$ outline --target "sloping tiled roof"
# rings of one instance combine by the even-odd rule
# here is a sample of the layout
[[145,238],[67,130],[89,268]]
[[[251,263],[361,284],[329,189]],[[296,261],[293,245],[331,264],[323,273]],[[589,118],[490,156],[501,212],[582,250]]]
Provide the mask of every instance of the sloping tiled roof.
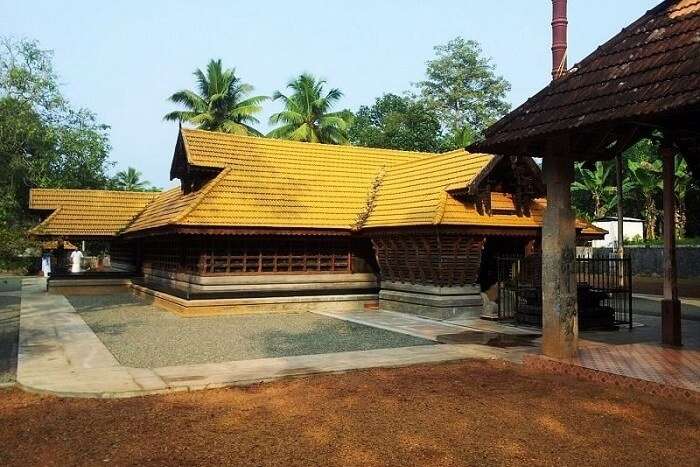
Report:
[[73,235],[96,236],[113,236],[120,232],[143,210],[146,205],[159,194],[154,192],[136,192],[97,190],[44,189],[31,189],[29,208],[37,210],[53,211],[45,220],[30,231],[33,234],[62,236]]
[[143,212],[127,232],[169,225],[197,226],[350,229],[365,204],[373,181],[384,167],[401,162],[428,159],[435,154],[370,148],[304,143],[193,130],[181,129],[188,163],[202,167],[226,167],[223,172],[199,191],[202,196],[166,192]]
[[[389,167],[378,189],[374,202],[374,206],[363,227],[392,227],[408,225],[421,225],[440,224],[443,220],[442,212],[447,198],[451,197],[447,190],[467,189],[470,184],[492,160],[494,156],[482,154],[469,154],[462,150],[434,156],[423,160],[406,162]],[[473,215],[465,207],[463,220],[467,222]]]
[[560,131],[584,127],[607,121],[638,118],[700,104],[700,0],[674,0],[663,2],[626,28],[574,67],[563,77],[554,81],[540,92],[492,126],[485,132],[486,140],[473,146],[479,150],[500,153],[511,144]]
[[[59,248],[59,240],[51,240],[49,241],[45,241],[41,243],[42,250],[55,250]],[[73,244],[69,241],[65,240],[62,245],[63,249],[68,250],[77,250],[78,248]]]
[[[540,204],[534,203],[531,216],[516,216],[513,201],[508,195],[493,193],[491,203],[494,209],[491,215],[479,213],[473,203],[464,199],[473,184],[502,158],[484,154],[470,154],[463,150],[434,154],[355,148],[275,141],[265,143],[265,139],[189,130],[182,131],[186,151],[199,148],[198,164],[213,164],[216,159],[224,165],[218,174],[197,190],[185,194],[179,187],[160,193],[138,193],[80,190],[33,190],[31,208],[36,209],[56,209],[33,233],[51,235],[115,235],[119,233],[133,233],[165,227],[213,227],[238,228],[331,229],[347,231],[372,228],[431,225],[462,225],[520,227],[536,227],[542,224]],[[204,153],[209,154],[207,161],[199,159]]]
[[581,233],[587,236],[597,237],[601,239],[609,232],[607,230],[600,227],[596,226],[591,223],[586,221],[580,220],[581,228],[582,228]]
[[232,134],[182,128],[181,133],[183,137],[188,163],[195,166],[204,167],[221,168],[257,159],[290,163],[316,161],[324,165],[336,166],[340,164],[359,162],[373,167],[400,162],[409,159],[430,157],[434,154],[429,153],[339,145],[300,142],[250,136],[232,135]]
[[213,179],[206,184],[202,189],[188,193],[183,193],[180,187],[176,187],[161,193],[155,200],[149,204],[145,208],[123,232],[127,233],[175,224],[191,211],[197,203],[220,178],[223,173],[220,176]]

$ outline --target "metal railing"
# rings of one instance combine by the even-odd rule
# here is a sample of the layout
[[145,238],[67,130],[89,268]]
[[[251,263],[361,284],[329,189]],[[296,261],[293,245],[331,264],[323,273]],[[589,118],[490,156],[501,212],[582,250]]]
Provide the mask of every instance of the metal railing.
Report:
[[[625,325],[632,327],[632,275],[630,258],[609,257],[577,258],[575,269],[579,322],[579,327],[583,329]],[[500,319],[513,319],[520,323],[542,326],[542,302],[541,277],[542,263],[540,255],[524,256],[505,256],[496,258],[498,287],[498,315]]]

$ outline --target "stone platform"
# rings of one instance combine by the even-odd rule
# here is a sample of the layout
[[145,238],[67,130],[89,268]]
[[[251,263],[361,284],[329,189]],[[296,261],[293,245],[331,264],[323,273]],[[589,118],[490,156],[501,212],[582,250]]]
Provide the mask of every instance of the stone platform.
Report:
[[438,287],[382,281],[379,296],[379,305],[381,309],[385,310],[412,314],[431,319],[444,320],[457,317],[479,317],[483,310],[483,303],[481,294],[478,286],[450,287]]

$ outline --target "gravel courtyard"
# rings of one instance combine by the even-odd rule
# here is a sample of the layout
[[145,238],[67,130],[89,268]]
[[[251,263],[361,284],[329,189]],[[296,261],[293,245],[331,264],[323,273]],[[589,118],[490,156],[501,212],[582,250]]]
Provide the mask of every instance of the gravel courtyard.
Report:
[[455,363],[357,371],[304,377],[247,387],[143,397],[124,400],[65,399],[29,394],[16,390],[0,394],[0,466],[102,465],[201,466],[224,465],[257,466],[460,466],[609,466],[697,466],[700,446],[700,413],[698,405],[653,397],[631,389],[579,381],[570,377],[540,373],[497,361],[464,361]]
[[122,365],[136,367],[156,367],[265,358],[423,345],[433,345],[431,341],[309,313],[280,313],[184,318],[148,304],[126,291],[111,291],[102,295],[66,294],[67,299]]

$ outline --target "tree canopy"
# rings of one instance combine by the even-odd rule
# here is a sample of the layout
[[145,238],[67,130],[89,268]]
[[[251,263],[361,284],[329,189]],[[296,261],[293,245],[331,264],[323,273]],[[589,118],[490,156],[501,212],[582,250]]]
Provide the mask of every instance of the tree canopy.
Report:
[[24,230],[35,218],[27,211],[29,189],[33,187],[103,188],[108,182],[107,172],[112,164],[109,159],[108,127],[98,122],[96,116],[87,109],[74,108],[61,93],[58,78],[53,69],[51,52],[40,48],[36,41],[1,38],[0,43],[0,163],[4,169],[0,173],[0,237],[0,263],[19,252],[26,240]]
[[437,152],[469,146],[485,128],[506,113],[510,107],[505,98],[511,86],[504,78],[497,76],[492,61],[484,56],[478,43],[458,37],[446,44],[435,46],[436,57],[427,61],[425,79],[416,83],[418,94],[400,96],[388,93],[376,99],[373,105],[360,107],[350,129],[350,141],[357,145]]
[[194,73],[198,86],[198,91],[186,90],[179,91],[170,96],[169,100],[175,103],[183,105],[186,110],[173,111],[164,116],[165,120],[191,123],[199,129],[245,135],[262,136],[252,125],[259,123],[255,115],[262,111],[261,103],[268,99],[267,95],[248,97],[254,89],[251,85],[244,83],[235,75],[235,69],[224,69],[221,60],[210,60],[205,73],[199,68]]
[[290,81],[286,87],[292,91],[288,96],[277,90],[273,95],[273,100],[283,102],[284,110],[274,114],[270,118],[270,124],[279,126],[268,133],[268,137],[310,142],[336,144],[346,144],[348,140],[348,129],[352,116],[348,110],[331,112],[332,108],[343,95],[339,89],[335,88],[325,91],[326,80],[318,79],[308,73],[304,73]]
[[505,98],[510,89],[509,82],[495,73],[495,66],[489,57],[485,57],[478,42],[457,37],[445,44],[434,47],[436,58],[427,61],[426,78],[416,84],[422,98],[436,111],[441,123],[450,134],[462,133],[467,126],[473,133],[478,134],[510,110],[510,105]]
[[397,149],[414,151],[441,152],[445,147],[445,140],[442,135],[440,122],[435,111],[427,107],[425,102],[408,97],[391,94],[386,94],[376,99],[372,106],[361,106],[355,115],[349,130],[349,137],[352,144],[360,146]]
[[[643,139],[631,147],[623,154],[624,166],[623,187],[624,215],[642,218],[645,224],[645,238],[652,241],[657,237],[659,220],[662,210],[662,162],[658,146],[658,135],[653,139]],[[612,214],[617,215],[616,209],[617,199],[616,179],[613,160],[605,162],[596,162],[593,168],[589,168],[582,164],[577,164],[576,178],[572,186],[572,200],[578,215],[592,220]],[[698,187],[688,172],[687,163],[677,155],[676,160],[676,186],[675,184],[677,233],[679,237],[690,233],[696,235],[700,232],[687,232],[687,219],[696,215],[692,211],[697,208],[688,204],[687,199],[698,194]]]

